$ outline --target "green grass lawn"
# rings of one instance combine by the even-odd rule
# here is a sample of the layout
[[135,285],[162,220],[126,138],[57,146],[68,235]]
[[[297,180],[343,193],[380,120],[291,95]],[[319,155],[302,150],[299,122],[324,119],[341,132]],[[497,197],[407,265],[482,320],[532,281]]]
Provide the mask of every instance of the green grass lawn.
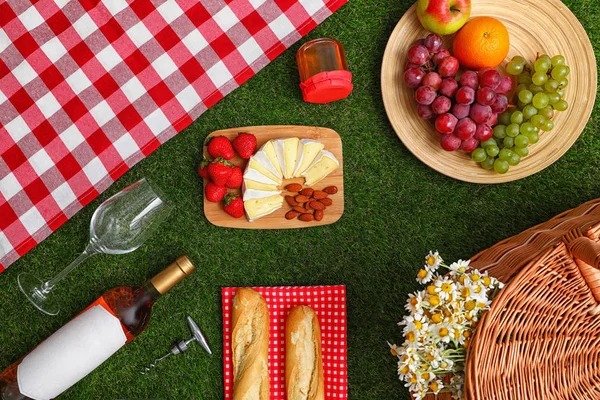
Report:
[[[403,305],[408,293],[418,288],[413,278],[427,250],[437,248],[446,259],[465,258],[558,213],[600,196],[600,115],[597,104],[586,130],[566,155],[543,172],[516,182],[493,186],[467,184],[443,176],[420,162],[404,147],[389,124],[380,95],[380,68],[385,45],[393,27],[413,2],[405,0],[352,0],[306,38],[334,37],[344,43],[356,86],[349,99],[322,107],[301,102],[295,59],[298,43],[136,167],[50,237],[0,275],[0,369],[12,363],[69,320],[104,291],[118,285],[138,285],[183,253],[195,262],[197,271],[157,303],[149,330],[60,397],[66,399],[216,399],[223,398],[220,288],[224,286],[346,284],[348,288],[349,384],[351,399],[409,399],[409,394],[397,378],[395,362],[389,352],[385,341],[402,341],[397,322],[403,314]],[[286,124],[325,126],[340,132],[344,144],[346,212],[336,225],[303,230],[257,231],[222,229],[211,225],[203,216],[201,181],[194,170],[201,158],[201,142],[212,131],[235,126]],[[143,176],[157,183],[178,206],[161,231],[135,253],[119,256],[99,255],[85,263],[55,289],[62,302],[62,311],[58,317],[45,317],[28,304],[17,288],[16,276],[24,270],[47,278],[58,272],[82,250],[87,239],[90,217],[101,201]],[[172,341],[188,335],[184,317],[189,314],[202,326],[215,353],[209,357],[197,345],[187,354],[164,362],[149,376],[139,375],[140,369],[169,348]],[[567,0],[567,4],[586,28],[598,57],[600,50],[600,7],[597,0]]]

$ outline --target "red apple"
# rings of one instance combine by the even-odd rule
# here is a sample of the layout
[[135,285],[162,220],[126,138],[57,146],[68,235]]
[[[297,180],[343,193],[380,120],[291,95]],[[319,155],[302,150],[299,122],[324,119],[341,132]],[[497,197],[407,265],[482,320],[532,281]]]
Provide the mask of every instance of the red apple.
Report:
[[470,16],[471,10],[471,0],[418,0],[417,7],[417,16],[423,27],[429,31],[442,35],[448,35],[457,32],[466,23]]

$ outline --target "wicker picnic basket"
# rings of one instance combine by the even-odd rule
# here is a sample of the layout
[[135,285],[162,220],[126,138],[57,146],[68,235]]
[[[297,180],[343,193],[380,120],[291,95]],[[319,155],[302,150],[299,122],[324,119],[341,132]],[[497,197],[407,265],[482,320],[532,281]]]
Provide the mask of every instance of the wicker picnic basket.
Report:
[[[600,314],[600,250],[600,199],[596,199],[559,215],[546,222],[499,243],[473,257],[472,265],[505,282],[506,286],[494,300],[490,309],[480,321],[467,353],[465,391],[466,400],[517,400],[600,399]],[[436,399],[443,400],[450,399],[449,394],[439,394]]]

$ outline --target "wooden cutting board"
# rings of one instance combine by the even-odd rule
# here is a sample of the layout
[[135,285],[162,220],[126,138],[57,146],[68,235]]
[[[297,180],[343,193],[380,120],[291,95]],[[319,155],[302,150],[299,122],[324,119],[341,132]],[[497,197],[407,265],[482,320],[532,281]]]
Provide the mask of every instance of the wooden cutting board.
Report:
[[[239,132],[247,132],[255,135],[257,139],[257,149],[269,140],[289,137],[308,138],[318,140],[325,145],[324,149],[330,151],[340,161],[340,166],[328,176],[313,186],[316,191],[329,186],[337,186],[338,193],[328,196],[333,200],[333,204],[326,209],[323,220],[319,221],[304,222],[297,219],[286,220],[285,215],[291,208],[285,200],[282,208],[271,214],[251,222],[247,220],[246,216],[238,219],[232,217],[223,210],[223,202],[215,203],[207,201],[204,196],[204,212],[207,219],[216,226],[245,229],[276,229],[307,228],[324,225],[331,224],[339,220],[344,211],[343,160],[341,139],[336,131],[326,128],[302,126],[256,126],[227,129],[212,132],[204,142],[204,155],[208,156],[206,144],[212,136],[224,136],[232,140],[236,137]],[[248,162],[237,155],[230,161],[244,170]],[[290,183],[297,183],[304,184],[304,178],[284,179],[282,187]],[[229,189],[229,191],[241,195],[241,189]],[[291,194],[284,190],[282,195]],[[209,182],[205,178],[204,186]]]

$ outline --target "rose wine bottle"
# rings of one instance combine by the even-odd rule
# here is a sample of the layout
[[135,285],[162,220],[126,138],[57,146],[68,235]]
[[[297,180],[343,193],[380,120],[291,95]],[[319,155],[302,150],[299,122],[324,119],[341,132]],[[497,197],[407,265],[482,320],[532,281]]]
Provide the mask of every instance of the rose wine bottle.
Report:
[[150,319],[151,310],[155,301],[193,271],[195,267],[186,256],[182,256],[149,281],[139,288],[119,287],[109,290],[77,316],[36,347],[28,354],[0,373],[0,400],[49,400],[58,396],[96,368],[123,346],[144,331]]

